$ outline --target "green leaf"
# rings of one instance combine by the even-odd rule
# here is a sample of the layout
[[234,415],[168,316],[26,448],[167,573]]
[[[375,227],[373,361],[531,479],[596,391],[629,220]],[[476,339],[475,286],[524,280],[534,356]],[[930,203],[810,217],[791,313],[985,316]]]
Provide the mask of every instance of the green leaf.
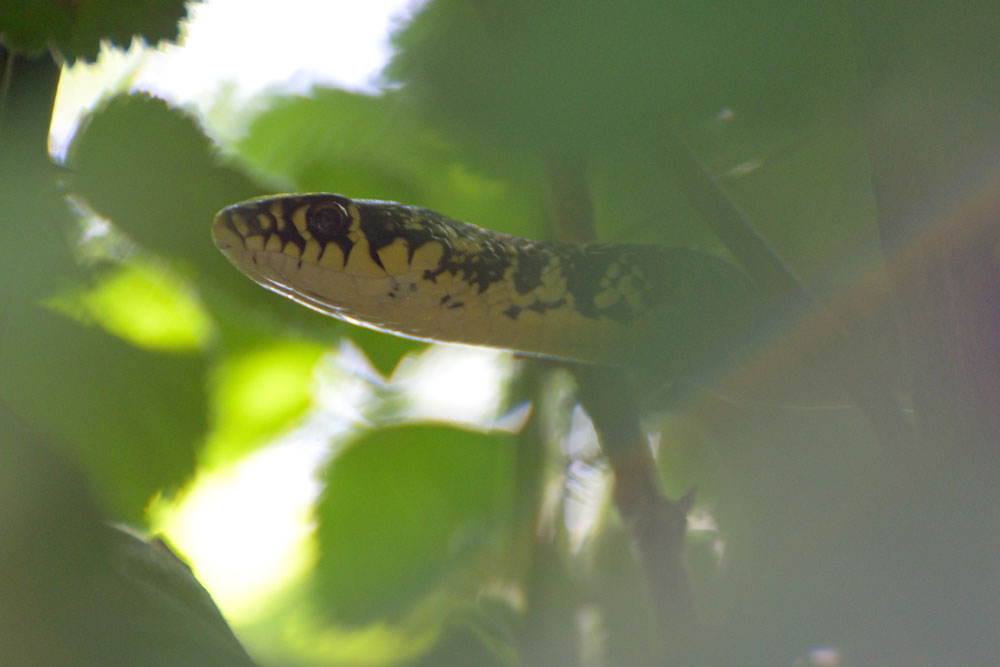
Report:
[[750,6],[735,0],[711,3],[667,3],[651,0],[627,3],[567,0],[539,3],[528,0],[509,0],[502,2],[435,2],[426,4],[414,21],[397,35],[398,54],[388,70],[429,119],[438,124],[464,129],[498,145],[511,144],[536,152],[607,158],[607,154],[655,142],[665,130],[707,120],[728,107],[762,118],[770,116],[793,122],[836,103],[851,80],[853,64],[844,39],[845,18],[835,5],[787,1]]
[[834,124],[822,127],[803,136],[799,144],[782,159],[772,161],[754,177],[732,183],[729,189],[733,196],[743,207],[796,273],[819,290],[829,290],[831,279],[836,285],[860,270],[868,273],[872,280],[881,280],[883,269],[876,254],[881,245],[877,235],[875,203],[872,191],[870,165],[862,135],[857,129]]
[[479,433],[425,423],[370,431],[342,451],[331,463],[326,480],[326,489],[318,510],[319,561],[317,567],[319,598],[335,617],[344,622],[360,624],[397,616],[411,609],[432,592],[457,581],[477,559],[483,557],[507,521],[511,512],[514,445],[513,436]]
[[220,165],[210,143],[193,118],[148,95],[117,95],[84,121],[68,152],[68,163],[74,171],[71,189],[97,211],[111,220],[127,234],[147,248],[168,257],[180,259],[212,277],[230,275],[228,264],[211,242],[210,229],[215,213],[226,205],[261,194],[261,188],[237,170]]
[[234,148],[261,171],[293,184],[298,190],[336,192],[350,197],[400,201],[408,204],[426,206],[449,215],[506,232],[537,237],[545,236],[544,222],[545,192],[539,185],[540,175],[530,158],[496,149],[481,155],[419,122],[400,94],[386,93],[378,97],[318,88],[307,97],[280,99],[252,123],[245,138]]
[[[54,290],[79,279],[81,274],[74,261],[70,245],[74,222],[57,181],[58,174],[46,151],[46,140],[59,78],[59,69],[48,57],[33,60],[17,59],[13,64],[13,76],[4,82],[11,87],[4,92],[3,127],[0,139],[0,199],[3,203],[0,215],[0,280],[4,293],[29,303],[52,294]],[[16,309],[12,303],[4,303],[4,308]]]
[[419,185],[413,182],[414,161],[421,160],[421,167],[440,174],[443,161],[449,158],[446,144],[405,116],[392,116],[393,105],[388,98],[356,94],[332,89],[316,89],[307,97],[298,96],[276,100],[272,106],[251,123],[246,136],[235,147],[241,154],[262,170],[290,181],[306,191],[332,190],[360,198],[376,198],[412,201],[420,197]]
[[95,61],[101,41],[107,41],[127,48],[135,36],[149,43],[155,44],[163,40],[175,41],[179,35],[179,23],[187,14],[187,1],[178,0],[0,0],[0,36],[10,50],[33,53],[50,46],[58,50],[65,59],[72,61],[81,58]]
[[49,310],[37,307],[25,309],[18,317],[6,320],[0,345],[0,398],[56,441],[67,444],[83,464],[108,512],[116,519],[141,522],[145,506],[155,494],[178,488],[194,470],[196,450],[205,434],[205,367],[201,356],[153,353],[133,347],[95,327],[83,326]]
[[257,184],[237,169],[222,165],[209,141],[191,116],[170,107],[163,101],[139,94],[114,97],[87,119],[72,143],[68,160],[74,171],[70,190],[139,244],[186,271],[199,287],[206,306],[214,313],[221,336],[227,341],[258,338],[263,332],[275,336],[296,328],[318,340],[335,341],[337,335],[332,321],[259,287],[233,267],[216,248],[209,233],[215,214],[223,207],[267,192],[270,188]]
[[78,644],[80,617],[72,612],[85,606],[78,602],[87,598],[86,613],[91,615],[95,599],[89,583],[94,571],[105,561],[109,550],[101,513],[80,470],[58,452],[58,446],[11,413],[6,405],[0,405],[0,535],[0,592],[6,609],[18,609],[17,613],[6,617],[0,628],[0,643],[3,647],[4,661],[10,664],[69,664],[78,658],[67,644]]
[[291,425],[311,404],[315,365],[327,348],[313,343],[294,341],[284,341],[265,344],[232,352],[211,371],[211,391],[214,420],[214,427],[207,450],[208,456],[214,459],[228,459],[240,455]]
[[405,338],[362,327],[349,327],[344,333],[356,344],[360,347],[374,368],[384,377],[391,375],[401,359],[409,354],[425,348],[428,344],[423,342]]
[[188,286],[158,267],[148,263],[133,261],[128,264],[102,273],[93,288],[63,293],[50,302],[56,309],[84,323],[96,322],[108,331],[137,346],[153,350],[172,351],[189,351],[203,349],[212,331],[211,322]]

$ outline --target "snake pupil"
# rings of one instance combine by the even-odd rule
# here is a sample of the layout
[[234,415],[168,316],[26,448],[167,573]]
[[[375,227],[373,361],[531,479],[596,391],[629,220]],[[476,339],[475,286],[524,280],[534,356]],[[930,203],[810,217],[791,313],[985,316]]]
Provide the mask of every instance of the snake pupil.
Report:
[[348,220],[347,212],[341,205],[328,205],[311,211],[307,219],[307,225],[311,234],[316,238],[322,240],[332,238],[342,234],[345,230]]

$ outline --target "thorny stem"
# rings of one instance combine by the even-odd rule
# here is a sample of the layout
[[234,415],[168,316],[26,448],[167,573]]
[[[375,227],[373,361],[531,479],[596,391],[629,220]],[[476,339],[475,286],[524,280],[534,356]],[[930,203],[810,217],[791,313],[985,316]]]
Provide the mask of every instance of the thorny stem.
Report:
[[[667,656],[677,656],[697,637],[698,621],[692,584],[683,560],[683,547],[687,513],[693,501],[693,492],[673,502],[664,496],[646,435],[640,426],[636,397],[624,370],[612,367],[577,365],[571,368],[578,383],[581,403],[592,419],[600,442],[614,475],[614,501],[628,533],[652,602],[656,610]],[[562,240],[593,241],[596,230],[582,162],[551,160],[548,165],[557,233]]]

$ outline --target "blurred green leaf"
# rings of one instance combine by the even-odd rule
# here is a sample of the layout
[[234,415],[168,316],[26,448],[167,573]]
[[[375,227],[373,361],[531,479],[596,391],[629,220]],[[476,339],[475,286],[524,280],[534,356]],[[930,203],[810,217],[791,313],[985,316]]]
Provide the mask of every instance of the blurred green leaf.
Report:
[[85,468],[108,512],[117,519],[142,523],[144,509],[154,494],[173,491],[193,473],[197,448],[205,434],[205,365],[200,356],[153,353],[136,348],[92,326],[82,326],[43,307],[34,307],[6,321],[0,343],[0,397],[43,432],[70,446]]
[[63,57],[71,62],[79,58],[95,61],[101,41],[107,41],[126,48],[135,36],[155,45],[162,40],[176,40],[179,35],[179,23],[187,14],[187,0],[0,0],[0,40],[12,51],[37,52],[48,46],[56,49]]
[[431,120],[503,142],[539,151],[582,156],[627,145],[640,146],[655,140],[667,128],[683,127],[731,108],[760,117],[799,118],[837,104],[853,73],[850,53],[837,34],[847,23],[838,5],[784,2],[750,6],[733,0],[710,3],[665,3],[654,0],[626,3],[565,0],[542,3],[519,0],[500,2],[466,2],[446,0],[427,4],[412,23],[397,35],[398,54],[389,71]]
[[252,122],[247,134],[236,146],[240,154],[266,173],[274,174],[293,183],[301,190],[342,192],[353,197],[414,201],[420,197],[419,183],[413,183],[417,162],[431,173],[440,174],[450,151],[444,142],[406,116],[392,113],[395,106],[388,97],[375,97],[331,89],[314,89],[309,96],[280,99]]
[[211,374],[211,400],[214,416],[214,426],[208,449],[209,456],[213,458],[228,459],[245,453],[291,425],[312,403],[315,365],[327,348],[313,343],[288,340],[271,343],[232,352],[214,367]]
[[436,590],[462,581],[468,567],[484,556],[511,515],[513,461],[513,437],[501,434],[485,434],[436,425],[424,424],[383,428],[365,434],[342,451],[332,461],[326,477],[326,488],[318,509],[319,525],[318,597],[336,618],[348,623],[361,624],[403,614]]
[[[0,200],[3,204],[0,214],[0,282],[6,297],[27,303],[52,295],[53,291],[79,280],[83,275],[74,260],[70,242],[74,229],[74,222],[57,182],[57,171],[45,152],[51,111],[59,80],[59,69],[48,56],[31,59],[17,58],[11,64],[10,77],[3,82],[9,87],[4,93],[3,125],[0,137]],[[5,306],[14,310],[14,304],[8,302]]]
[[[281,636],[274,639],[273,657],[267,664],[342,665],[380,665],[411,664],[436,643],[440,634],[437,627],[418,627],[414,624],[404,627],[381,623],[355,628],[331,625],[313,610],[307,615],[300,606],[283,615],[278,624],[281,629]],[[269,657],[266,652],[258,652],[262,660]]]
[[68,664],[78,647],[68,645],[85,638],[73,625],[80,618],[71,618],[93,571],[107,556],[109,545],[103,532],[102,517],[83,474],[49,441],[9,411],[7,405],[0,405],[0,531],[5,536],[0,542],[0,595],[5,601],[0,610],[0,638],[5,660],[11,664]]
[[207,308],[213,313],[222,339],[242,345],[263,335],[279,335],[295,328],[319,340],[337,340],[332,321],[262,289],[237,271],[215,247],[210,234],[212,219],[222,207],[270,191],[235,168],[222,165],[211,144],[193,118],[146,94],[116,96],[92,113],[78,131],[67,156],[74,173],[69,183],[71,191],[133,240],[162,257],[196,284]]
[[425,348],[429,344],[423,342],[400,337],[361,327],[350,327],[344,333],[364,351],[365,355],[375,369],[384,377],[390,376],[402,358],[411,353]]
[[221,165],[210,144],[193,118],[148,95],[136,94],[113,97],[85,120],[68,151],[68,163],[74,172],[70,187],[99,213],[110,219],[128,235],[150,250],[195,266],[209,276],[229,275],[229,265],[215,248],[210,236],[210,226],[216,212],[226,205],[261,194],[261,188],[235,169]]
[[428,4],[396,38],[400,49],[388,71],[403,86],[399,92],[410,115],[417,114],[451,140],[461,137],[464,159],[471,153],[508,155],[517,151],[583,163],[589,173],[601,239],[721,248],[672,182],[666,136],[672,133],[692,145],[793,266],[812,281],[831,280],[826,274],[842,256],[876,240],[863,141],[856,129],[841,125],[856,91],[847,17],[840,6],[780,2],[752,9],[733,0],[703,4],[645,1],[628,3],[558,1],[538,4],[517,0],[495,3],[443,0]]
[[96,322],[108,331],[137,346],[153,350],[170,351],[190,351],[204,348],[212,331],[212,323],[189,287],[156,265],[131,260],[127,265],[103,272],[97,279],[97,284],[90,289],[66,291],[49,302],[54,308],[84,323]]
[[727,193],[737,202],[795,273],[820,292],[857,278],[859,272],[877,281],[882,279],[870,168],[862,133],[855,127],[832,121],[819,124],[795,136],[788,146],[777,140],[755,152],[764,160],[760,167],[740,177],[728,177],[723,180]]
[[142,664],[152,666],[193,665],[253,665],[208,595],[195,579],[190,569],[159,540],[144,541],[119,527],[106,525],[82,473],[55,446],[0,405],[0,430],[4,440],[0,450],[0,531],[5,536],[0,545],[0,594],[5,602],[0,612],[0,643],[3,647],[3,663],[14,665]]
[[[433,208],[452,216],[506,232],[538,237],[542,234],[543,191],[534,171],[525,168],[525,155],[514,161],[511,154],[497,148],[470,167],[470,151],[420,122],[398,93],[389,92],[377,97],[321,88],[313,90],[309,96],[276,100],[272,108],[258,116],[235,149],[259,170],[292,184],[300,191],[330,191],[353,197],[392,200]],[[491,171],[478,170],[488,164]]]

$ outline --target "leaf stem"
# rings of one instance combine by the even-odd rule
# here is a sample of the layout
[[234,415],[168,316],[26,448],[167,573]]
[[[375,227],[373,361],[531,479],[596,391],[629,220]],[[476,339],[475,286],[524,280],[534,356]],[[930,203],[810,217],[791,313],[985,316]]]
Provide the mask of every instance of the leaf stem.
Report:
[[[788,313],[788,305],[795,311],[820,319],[826,329],[835,331],[835,345],[847,346],[852,339],[846,325],[832,316],[778,256],[749,220],[687,146],[677,139],[670,136],[666,141],[669,165],[677,184],[690,203],[701,215],[716,235],[743,266],[770,302]],[[898,454],[904,452],[913,438],[913,430],[885,378],[871,378],[869,370],[856,362],[842,383],[855,404],[863,412],[878,440],[888,451]]]

